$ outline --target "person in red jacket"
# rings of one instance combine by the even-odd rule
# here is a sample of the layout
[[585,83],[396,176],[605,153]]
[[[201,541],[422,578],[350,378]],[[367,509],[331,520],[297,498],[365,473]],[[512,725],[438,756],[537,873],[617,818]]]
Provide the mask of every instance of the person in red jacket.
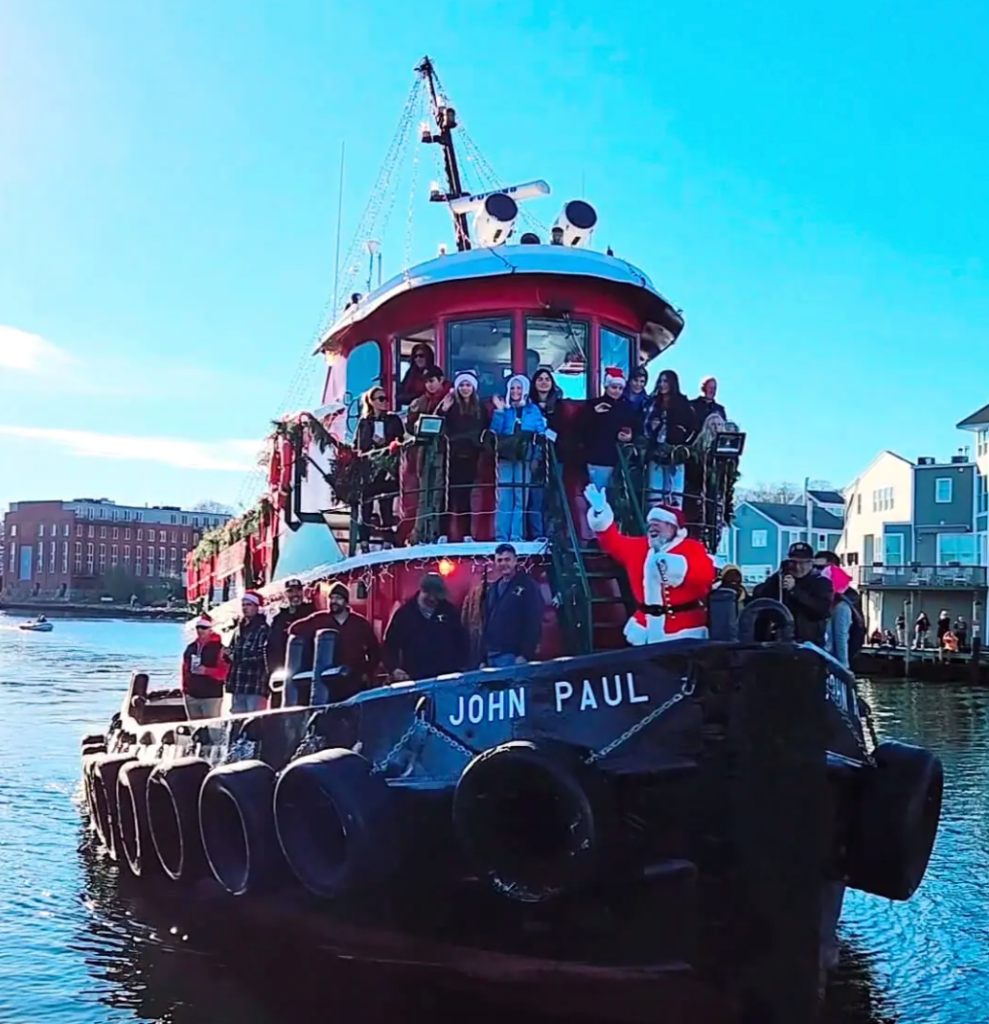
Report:
[[181,687],[185,700],[188,717],[192,719],[220,717],[223,693],[223,685],[227,676],[228,666],[222,655],[223,648],[221,638],[213,629],[212,619],[204,613],[195,622],[196,638],[184,651],[182,660]]
[[602,550],[623,566],[638,607],[626,625],[624,635],[632,646],[689,638],[706,639],[708,635],[707,622],[707,600],[716,576],[713,560],[702,543],[687,536],[680,509],[667,506],[652,507],[647,516],[647,537],[631,537],[623,535],[614,524],[614,515],[603,491],[591,484],[584,491],[589,504],[588,523],[595,532]]
[[[348,588],[340,582],[333,584],[328,596],[329,610],[317,612],[291,623],[288,628],[288,637],[299,636],[306,640],[309,647],[308,664],[312,664],[312,649],[316,632],[325,628],[338,632],[335,662],[348,670],[344,675],[331,681],[328,688],[324,682],[311,697],[309,703],[314,706],[342,701],[375,685],[374,678],[380,658],[380,645],[373,628],[366,618],[350,609]],[[300,704],[300,695],[296,686],[286,693],[286,705]]]

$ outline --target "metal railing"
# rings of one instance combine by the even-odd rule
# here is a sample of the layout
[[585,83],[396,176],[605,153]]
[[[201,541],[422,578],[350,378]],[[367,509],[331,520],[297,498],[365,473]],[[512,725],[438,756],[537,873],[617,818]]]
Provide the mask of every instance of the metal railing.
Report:
[[901,566],[883,565],[859,566],[859,585],[864,587],[919,588],[977,588],[986,586],[987,572],[986,567],[965,565],[952,566],[914,565]]

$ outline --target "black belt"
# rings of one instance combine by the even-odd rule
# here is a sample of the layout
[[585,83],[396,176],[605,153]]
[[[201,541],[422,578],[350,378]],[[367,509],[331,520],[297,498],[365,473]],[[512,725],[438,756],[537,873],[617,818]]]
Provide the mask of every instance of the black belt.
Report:
[[649,615],[658,616],[670,614],[670,615],[689,611],[704,609],[707,603],[702,599],[696,599],[692,601],[667,606],[665,605],[657,605],[639,604],[639,610]]

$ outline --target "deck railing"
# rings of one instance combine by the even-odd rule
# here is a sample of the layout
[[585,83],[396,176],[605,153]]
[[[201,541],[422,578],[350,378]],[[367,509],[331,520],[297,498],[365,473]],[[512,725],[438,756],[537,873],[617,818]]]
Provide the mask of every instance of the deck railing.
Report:
[[874,565],[859,567],[859,585],[863,587],[880,588],[978,588],[986,587],[987,571],[985,566],[956,565],[908,565],[904,566]]

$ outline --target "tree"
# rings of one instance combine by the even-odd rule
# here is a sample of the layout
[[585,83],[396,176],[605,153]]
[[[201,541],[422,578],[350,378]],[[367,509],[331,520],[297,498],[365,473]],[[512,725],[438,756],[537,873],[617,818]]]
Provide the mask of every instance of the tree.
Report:
[[742,500],[776,503],[788,503],[795,497],[802,494],[803,488],[790,482],[782,482],[764,483],[760,482],[753,487],[741,490],[740,496]]
[[198,512],[202,512],[213,515],[219,515],[231,517],[235,514],[232,507],[210,499],[204,499],[193,505],[191,511]]

